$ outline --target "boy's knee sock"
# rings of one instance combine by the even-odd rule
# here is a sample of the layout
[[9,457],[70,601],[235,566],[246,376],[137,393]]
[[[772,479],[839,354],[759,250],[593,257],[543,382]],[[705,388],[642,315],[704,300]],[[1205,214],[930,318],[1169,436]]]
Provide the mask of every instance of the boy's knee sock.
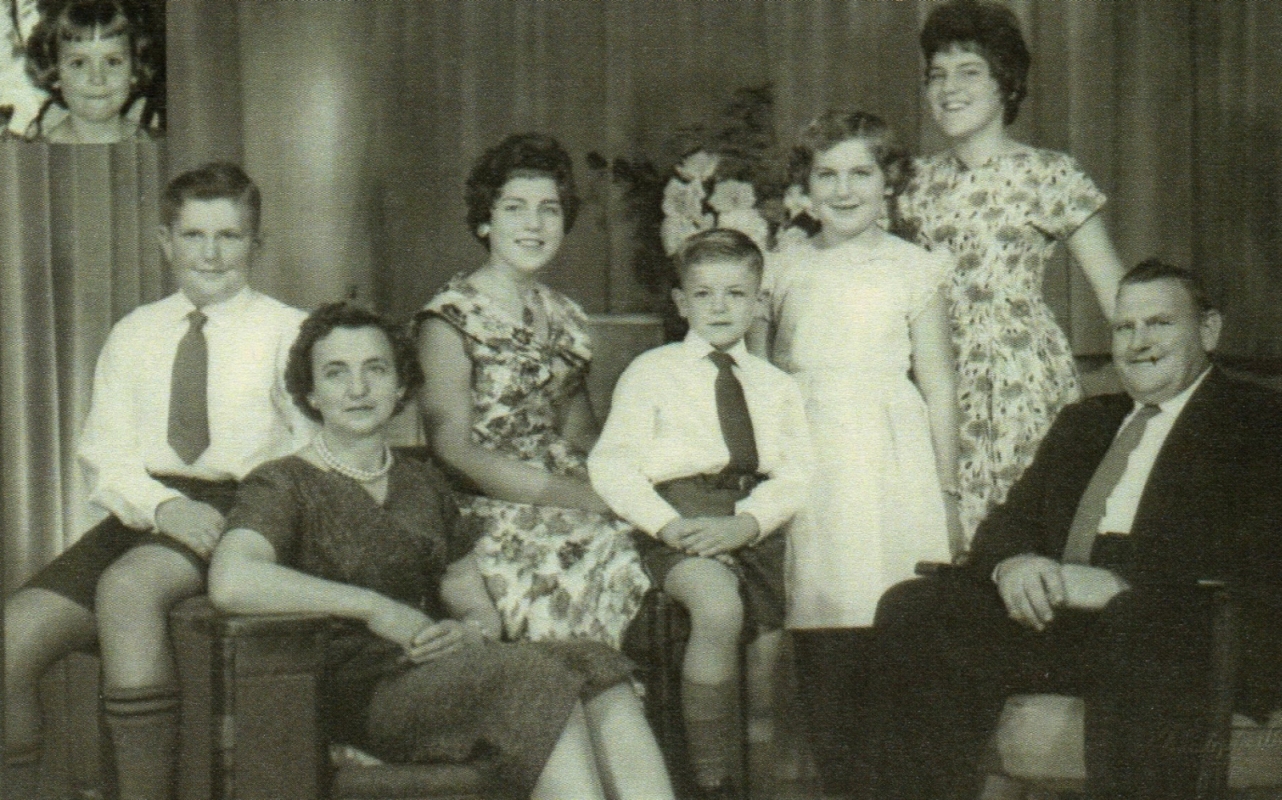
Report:
[[739,684],[732,680],[710,685],[682,680],[682,701],[688,752],[697,783],[705,787],[714,786],[737,773],[740,768],[743,748],[739,707]]
[[172,800],[175,793],[175,780],[179,735],[179,695],[175,686],[134,689],[111,689],[104,694],[105,717],[114,748],[120,800]]
[[4,798],[39,798],[41,744],[35,743],[20,748],[6,749],[4,753],[2,784]]

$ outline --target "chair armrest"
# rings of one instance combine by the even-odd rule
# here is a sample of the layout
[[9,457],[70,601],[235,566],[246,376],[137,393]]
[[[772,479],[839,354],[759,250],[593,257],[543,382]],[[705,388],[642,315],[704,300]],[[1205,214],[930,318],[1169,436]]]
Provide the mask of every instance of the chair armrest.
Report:
[[961,565],[948,562],[930,561],[918,561],[915,566],[915,574],[923,577],[948,575],[957,573],[961,569]]
[[183,601],[172,613],[175,618],[180,619],[211,634],[222,636],[260,636],[314,634],[329,630],[336,622],[327,615],[305,613],[271,614],[239,614],[221,611],[210,603],[207,596],[202,595]]
[[327,616],[307,614],[225,614],[202,596],[185,600],[170,613],[183,697],[183,760],[181,800],[228,796],[232,786],[239,796],[271,797],[275,800],[312,800],[324,796],[328,778],[327,743],[319,721],[318,700],[323,675],[325,642],[335,621]]

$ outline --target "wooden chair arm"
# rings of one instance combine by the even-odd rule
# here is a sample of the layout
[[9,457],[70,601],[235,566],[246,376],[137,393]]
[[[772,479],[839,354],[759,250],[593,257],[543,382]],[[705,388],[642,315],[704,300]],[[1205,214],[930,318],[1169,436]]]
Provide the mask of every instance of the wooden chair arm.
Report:
[[914,571],[916,575],[924,577],[953,574],[959,570],[961,566],[950,562],[928,561],[923,560],[916,563]]
[[237,615],[220,612],[203,596],[186,599],[170,615],[183,695],[183,762],[181,800],[204,800],[211,797],[260,796],[283,800],[315,800],[326,795],[329,774],[327,748],[317,709],[324,664],[325,642],[335,621],[328,617],[308,614]]
[[205,596],[181,605],[174,613],[187,616],[191,624],[201,628],[214,635],[236,637],[254,637],[288,635],[317,634],[330,630],[336,623],[332,617],[318,614],[238,614],[220,611],[209,603]]

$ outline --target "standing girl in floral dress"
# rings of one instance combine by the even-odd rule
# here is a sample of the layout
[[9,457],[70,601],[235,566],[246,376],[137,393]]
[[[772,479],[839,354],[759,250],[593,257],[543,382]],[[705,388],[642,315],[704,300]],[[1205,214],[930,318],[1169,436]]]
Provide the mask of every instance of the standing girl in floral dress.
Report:
[[768,297],[768,341],[770,360],[796,378],[805,400],[816,465],[809,500],[789,529],[787,626],[792,630],[801,707],[807,713],[813,748],[827,794],[848,795],[864,780],[864,712],[874,610],[883,590],[912,576],[917,560],[950,558],[950,536],[961,545],[955,494],[956,442],[954,370],[942,289],[953,266],[948,256],[929,253],[880,227],[906,179],[909,159],[882,120],[868,113],[827,112],[805,128],[793,153],[791,175],[820,230],[808,239],[783,246],[767,264],[764,289]]
[[927,249],[953,253],[958,265],[946,290],[958,367],[961,516],[968,539],[989,510],[1003,501],[1009,488],[1022,473],[1059,410],[1081,394],[1070,345],[1042,297],[1042,277],[1059,241],[1063,241],[1086,275],[1106,316],[1110,316],[1122,268],[1098,211],[1106,199],[1070,156],[1018,143],[1006,133],[1026,92],[1030,57],[1013,12],[998,3],[957,0],[932,10],[920,38],[927,64],[926,91],[932,115],[951,145],[948,150],[920,161],[899,205],[907,227],[916,229],[916,242]]

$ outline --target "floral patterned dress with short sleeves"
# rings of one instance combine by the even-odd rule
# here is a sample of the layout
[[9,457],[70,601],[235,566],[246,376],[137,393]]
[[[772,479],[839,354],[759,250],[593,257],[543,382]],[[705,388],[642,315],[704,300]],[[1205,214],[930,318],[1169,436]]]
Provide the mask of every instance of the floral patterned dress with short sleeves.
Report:
[[[618,647],[650,584],[630,537],[630,526],[618,518],[581,509],[534,505],[469,494],[460,497],[461,529],[478,540],[474,552],[487,587],[502,616],[507,638],[537,640],[592,639]],[[548,320],[549,336],[541,341],[530,327],[509,319],[492,300],[458,275],[419,312],[418,320],[436,316],[461,333],[465,351],[472,363],[473,442],[504,456],[552,473],[587,479],[585,456],[559,434],[558,405],[584,388],[590,357],[586,315],[574,302],[550,288],[540,286],[537,293]]]
[[899,201],[904,220],[917,228],[917,242],[928,249],[949,250],[956,258],[956,269],[947,289],[957,361],[960,422],[959,459],[962,521],[969,537],[990,509],[999,504],[1033,458],[1035,450],[1061,408],[1081,395],[1071,347],[1042,297],[1044,271],[1059,241],[1067,238],[1104,205],[1105,197],[1071,157],[1053,151],[1029,149],[996,157],[971,169],[949,151],[918,161],[914,177]]

